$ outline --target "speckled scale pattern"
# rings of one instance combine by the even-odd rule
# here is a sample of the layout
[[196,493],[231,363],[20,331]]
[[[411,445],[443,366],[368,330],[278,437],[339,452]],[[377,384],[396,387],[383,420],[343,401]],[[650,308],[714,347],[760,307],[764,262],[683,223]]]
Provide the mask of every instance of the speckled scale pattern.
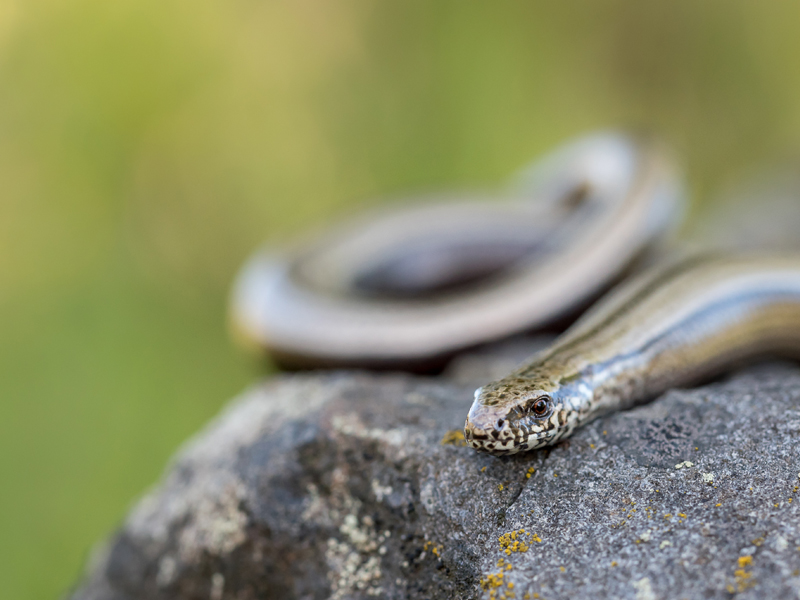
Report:
[[[740,362],[766,355],[800,356],[800,255],[790,256],[693,256],[656,269],[611,294],[561,338],[514,373],[477,390],[465,426],[465,438],[470,447],[495,454],[510,454],[551,445],[570,435],[575,428],[603,414],[644,402],[672,387],[691,384]],[[547,415],[533,415],[531,405],[542,399],[550,405]]]

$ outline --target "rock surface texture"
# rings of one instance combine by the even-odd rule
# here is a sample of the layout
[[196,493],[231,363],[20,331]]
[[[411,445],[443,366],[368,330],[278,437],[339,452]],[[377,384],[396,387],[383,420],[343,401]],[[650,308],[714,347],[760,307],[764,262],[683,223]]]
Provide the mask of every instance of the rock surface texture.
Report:
[[668,393],[654,403],[596,421],[551,450],[500,458],[479,454],[464,446],[460,433],[475,388],[465,375],[438,378],[342,373],[279,376],[244,394],[179,454],[160,486],[138,503],[118,533],[97,553],[84,582],[73,594],[74,600],[317,598],[542,598],[800,598],[800,370],[768,365],[702,388]]

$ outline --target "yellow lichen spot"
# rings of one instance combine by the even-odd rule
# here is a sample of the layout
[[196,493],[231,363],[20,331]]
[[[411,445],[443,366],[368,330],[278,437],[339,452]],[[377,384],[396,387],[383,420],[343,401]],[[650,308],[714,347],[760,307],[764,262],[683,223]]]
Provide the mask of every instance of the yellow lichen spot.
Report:
[[595,448],[595,444],[591,443],[590,444],[590,448],[593,449]]
[[716,507],[721,507],[722,505],[722,503],[718,503],[717,502]]
[[441,445],[467,446],[463,430],[453,430],[446,432],[441,441]]
[[666,513],[668,514],[664,514],[664,519],[668,519],[672,517],[673,515],[670,513]]
[[734,571],[734,581],[736,585],[736,591],[741,592],[746,590],[754,586],[756,582],[752,577],[752,573],[746,571],[745,567],[752,565],[752,556],[740,556],[737,561],[739,568]]
[[517,539],[518,536],[522,536],[524,533],[524,529],[520,529],[502,534],[498,539],[499,544],[502,551],[509,555],[513,552],[527,552],[530,546],[521,539]]
[[485,466],[480,469],[481,472],[485,472],[487,470],[487,466]]
[[788,503],[792,503],[793,498],[792,500],[792,498],[788,498],[787,501]]
[[500,588],[503,584],[503,573],[489,574],[480,580],[480,586],[485,590],[489,590],[491,595],[494,595],[494,588]]
[[566,570],[564,566],[560,566],[559,568],[561,572],[565,572]]
[[535,471],[535,467],[531,467],[527,470],[526,474],[526,478],[531,478],[531,477]]
[[763,537],[760,537],[752,540],[752,544],[758,547],[760,547],[764,542],[765,541]]
[[612,561],[611,563],[611,567],[613,568],[618,566],[618,565],[617,561]]
[[779,506],[778,502],[777,504],[776,502],[774,505],[775,508],[778,508]]
[[558,477],[558,474],[556,473],[553,474],[554,477]]
[[503,491],[504,487],[504,485],[503,484],[499,484],[497,489],[499,490],[497,491]]
[[534,534],[532,538],[534,542],[541,543],[542,541],[542,539],[536,534]]
[[540,597],[538,593],[534,593],[533,596],[534,600],[535,599],[541,598]]
[[687,516],[686,514],[682,513],[678,513],[678,516],[682,518],[686,518]]
[[603,432],[603,435],[607,435],[607,431],[605,429]]
[[513,582],[509,582],[507,587],[510,589],[513,589],[514,585],[514,583]]

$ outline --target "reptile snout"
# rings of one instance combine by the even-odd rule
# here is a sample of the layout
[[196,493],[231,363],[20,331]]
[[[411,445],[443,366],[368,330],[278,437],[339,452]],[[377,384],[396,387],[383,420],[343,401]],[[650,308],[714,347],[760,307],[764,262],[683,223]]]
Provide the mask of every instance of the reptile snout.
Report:
[[515,437],[508,421],[502,413],[495,407],[488,407],[476,401],[469,413],[464,427],[465,440],[474,449],[498,454],[514,452]]

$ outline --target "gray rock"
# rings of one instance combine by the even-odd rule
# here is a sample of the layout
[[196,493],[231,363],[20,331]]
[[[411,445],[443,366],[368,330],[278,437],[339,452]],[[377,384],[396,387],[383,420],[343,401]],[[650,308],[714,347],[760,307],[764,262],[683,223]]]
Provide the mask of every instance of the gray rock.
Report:
[[243,395],[182,450],[159,486],[139,502],[120,530],[97,555],[74,600],[316,598],[638,598],[800,598],[800,370],[770,365],[700,389],[670,392],[656,402],[594,422],[552,450],[501,458],[478,454],[458,442],[473,389],[452,379],[349,373],[278,376]]

